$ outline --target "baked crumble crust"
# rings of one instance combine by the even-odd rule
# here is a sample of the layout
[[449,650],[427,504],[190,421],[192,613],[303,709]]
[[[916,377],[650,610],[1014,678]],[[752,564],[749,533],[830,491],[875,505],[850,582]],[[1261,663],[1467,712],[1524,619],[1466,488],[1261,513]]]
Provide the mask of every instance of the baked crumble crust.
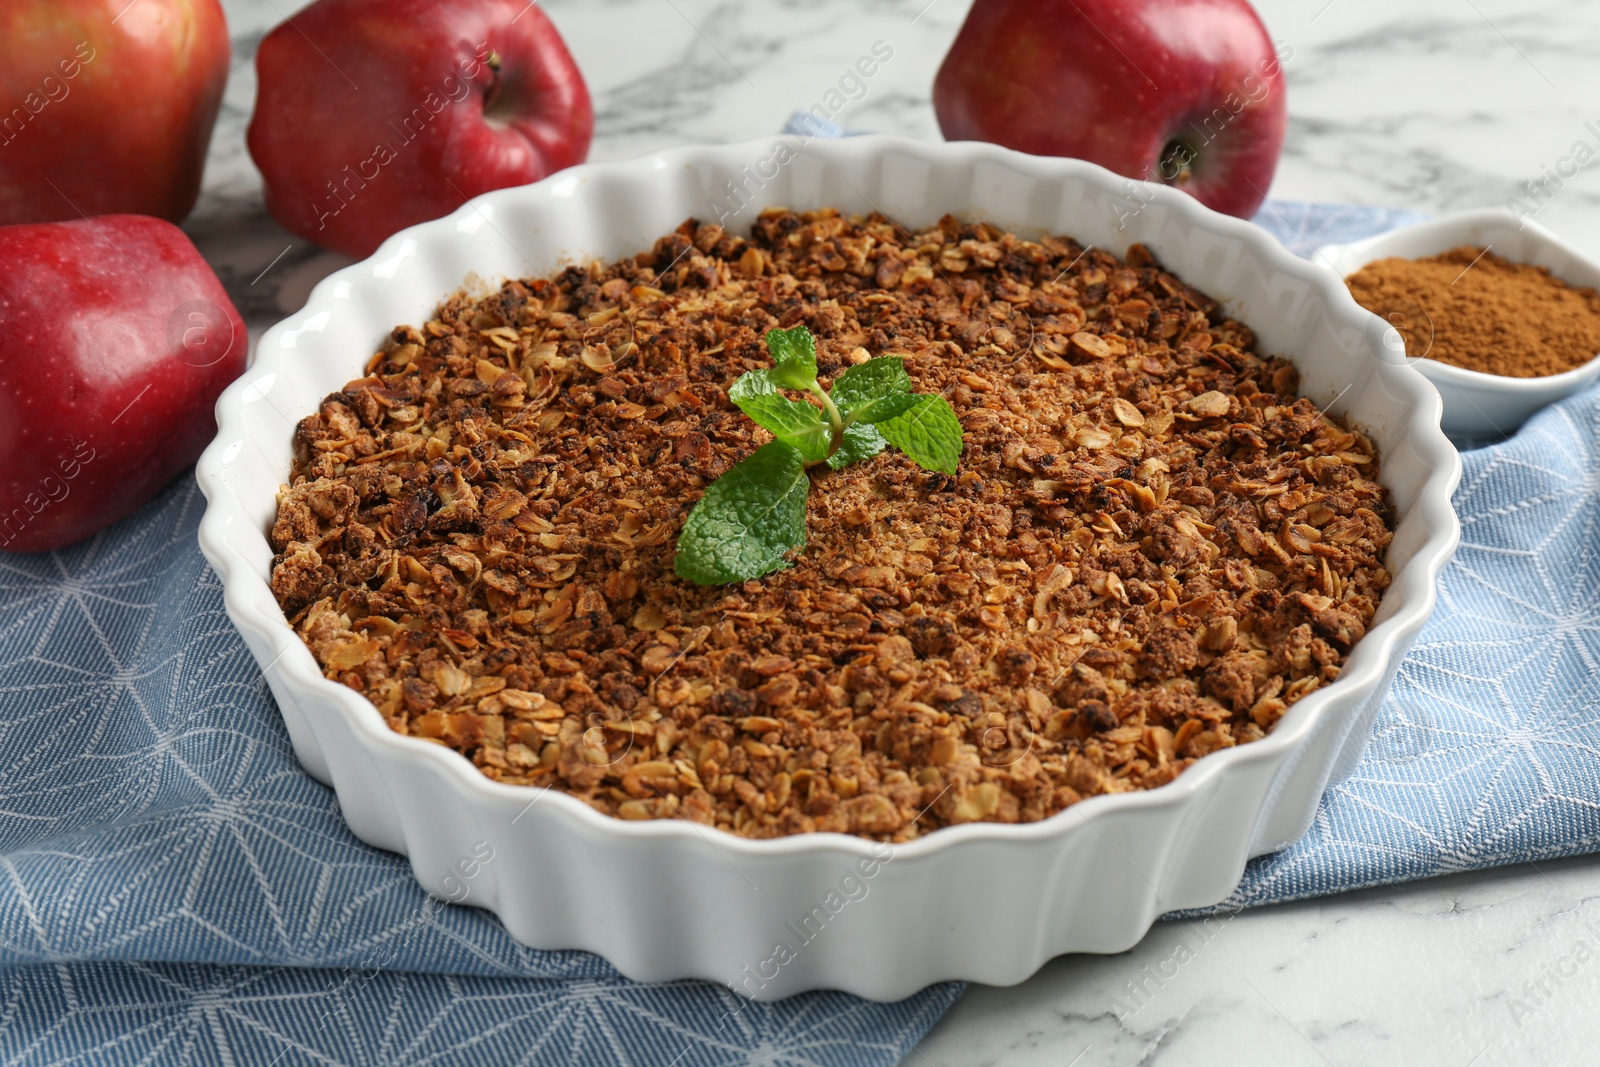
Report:
[[[746,240],[692,219],[639,256],[449,299],[423,328],[398,327],[366,371],[298,425],[293,481],[279,493],[272,590],[328,676],[368,695],[395,730],[455,748],[497,781],[558,787],[620,818],[682,817],[751,837],[834,830],[899,842],[956,823],[1037,821],[1088,795],[1161,786],[1208,752],[1261,738],[1292,703],[1332,679],[1371,620],[1384,587],[1392,512],[1371,443],[1294,395],[1297,374],[1284,360],[1255,354],[1253,334],[1135,245],[1124,262],[1064,237],[1033,240],[949,218],[915,235],[882,218],[767,210]],[[765,364],[763,332],[800,323],[813,331],[824,378],[873,355],[902,354],[916,390],[944,394],[963,421],[966,447],[956,477],[924,471],[895,451],[838,471],[813,468],[808,545],[790,569],[742,585],[702,589],[672,574],[676,530],[707,484],[769,437],[725,399],[738,374]]]

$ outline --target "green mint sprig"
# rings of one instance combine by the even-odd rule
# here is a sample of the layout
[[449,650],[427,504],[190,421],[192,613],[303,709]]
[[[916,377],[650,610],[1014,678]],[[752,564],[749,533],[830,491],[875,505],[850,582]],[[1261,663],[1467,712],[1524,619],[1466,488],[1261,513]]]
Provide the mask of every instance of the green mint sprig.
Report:
[[[818,382],[815,342],[806,326],[769,330],[764,338],[774,366],[743,373],[729,390],[729,400],[775,437],[713,482],[687,517],[680,532],[674,566],[678,576],[705,586],[756,579],[788,565],[790,554],[806,545],[806,501],[811,484],[807,468],[824,462],[833,470],[875,456],[891,445],[925,469],[953,476],[962,450],[962,428],[953,410],[941,396],[914,393],[901,357],[878,357],[846,369],[826,391]],[[818,404],[785,397],[781,389],[809,394]]]

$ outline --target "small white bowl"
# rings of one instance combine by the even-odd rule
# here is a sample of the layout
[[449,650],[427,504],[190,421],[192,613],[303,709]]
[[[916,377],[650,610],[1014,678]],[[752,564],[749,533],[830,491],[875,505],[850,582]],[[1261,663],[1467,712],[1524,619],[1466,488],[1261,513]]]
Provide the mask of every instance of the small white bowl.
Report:
[[[222,582],[228,612],[264,671],[302,765],[336,791],[343,816],[360,839],[403,854],[430,893],[494,910],[512,937],[535,948],[596,951],[632,979],[706,978],[765,1001],[824,987],[892,1001],[944,979],[1016,984],[1061,952],[1127,950],[1163,912],[1215,904],[1235,887],[1248,859],[1291,843],[1310,827],[1323,788],[1352,772],[1397,666],[1434,606],[1437,579],[1461,532],[1450,501],[1462,465],[1439,429],[1439,394],[1402,359],[1384,351],[1336,274],[1294,256],[1262,229],[1208,210],[1186,194],[1152,185],[1131,201],[1128,181],[1085,161],[1024,156],[995,146],[866,136],[831,142],[792,138],[660,152],[637,160],[576,167],[532,186],[500,190],[388,239],[373,256],[320,282],[304,308],[263,335],[249,371],[218,399],[219,433],[197,468],[208,503],[198,539]],[[325,677],[269,590],[276,491],[290,473],[296,420],[356,376],[395,323],[422,323],[467,278],[521,277],[587,256],[609,260],[645,248],[688,216],[733,212],[727,226],[745,233],[762,205],[883,211],[910,225],[927,226],[949,211],[1030,233],[1069,233],[1119,255],[1141,240],[1176,274],[1202,286],[1254,329],[1262,347],[1296,363],[1305,395],[1369,432],[1380,449],[1398,520],[1386,562],[1394,580],[1338,680],[1299,700],[1265,739],[1210,754],[1160,789],[1090,798],[1040,823],[957,825],[894,848],[831,832],[754,841],[682,820],[628,822],[606,816],[566,793],[493,782],[455,751],[394,732],[364,696]]]
[[[1325,246],[1312,258],[1347,277],[1368,263],[1389,257],[1424,258],[1464,246],[1485,247],[1508,261],[1545,267],[1555,277],[1575,287],[1600,289],[1600,265],[1543,227],[1500,208],[1455,213],[1351,243]],[[1447,434],[1460,438],[1508,437],[1539,409],[1584,390],[1600,378],[1600,354],[1583,365],[1560,374],[1531,378],[1501,376],[1461,368],[1416,354],[1407,357],[1439,389],[1444,405],[1442,427]],[[1373,315],[1385,347],[1398,352],[1404,343],[1399,331]]]

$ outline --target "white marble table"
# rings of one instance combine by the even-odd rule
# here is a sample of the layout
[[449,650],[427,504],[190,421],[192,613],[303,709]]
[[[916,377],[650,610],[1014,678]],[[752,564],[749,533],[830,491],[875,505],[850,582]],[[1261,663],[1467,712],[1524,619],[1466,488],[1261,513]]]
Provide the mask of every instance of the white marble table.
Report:
[[[975,988],[905,1062],[930,1067],[1135,1065],[1469,1065],[1594,1063],[1600,1051],[1600,860],[1580,859],[1455,877],[1243,913],[1213,925],[1161,924],[1127,955],[1062,958],[1016,989]],[[1444,211],[1530,198],[1524,182],[1543,180],[1580,139],[1600,149],[1586,122],[1600,123],[1600,4],[1561,0],[1536,6],[1498,0],[1259,0],[1273,37],[1289,45],[1291,132],[1273,195]],[[873,41],[886,40],[896,52],[841,120],[852,127],[930,138],[939,136],[927,96],[931,79],[971,0],[548,0],[544,3],[587,75],[598,114],[593,160],[623,158],[674,144],[744,139],[774,132],[792,110],[812,104]],[[236,43],[235,65],[200,207],[188,225],[255,329],[298,307],[313,283],[343,261],[283,232],[262,212],[258,177],[244,149],[243,134],[254,94],[253,51],[262,34],[292,9],[289,0],[226,0]],[[1600,255],[1600,163],[1566,180],[1548,183],[1537,220]],[[1130,1002],[1129,983],[1146,990],[1138,1012],[1116,1009]]]

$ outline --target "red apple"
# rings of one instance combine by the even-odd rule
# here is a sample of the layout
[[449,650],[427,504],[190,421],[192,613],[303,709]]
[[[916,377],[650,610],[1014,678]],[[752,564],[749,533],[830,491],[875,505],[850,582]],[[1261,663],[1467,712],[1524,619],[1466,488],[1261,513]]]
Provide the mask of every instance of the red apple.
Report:
[[0,227],[0,409],[0,549],[34,552],[76,542],[131,512],[196,459],[214,433],[213,405],[221,390],[244,370],[248,340],[244,324],[213,272],[184,233],[169,223],[145,216],[113,215],[69,222]]
[[191,211],[198,196],[203,166],[229,68],[230,44],[219,0],[8,0],[0,5],[0,113],[0,225],[70,219],[110,213],[139,213],[179,221]]
[[932,100],[946,139],[989,141],[1028,153],[1083,158],[1126,176],[1178,186],[1215,210],[1250,218],[1266,197],[1280,154],[1287,121],[1283,60],[1257,15],[1246,0],[976,0],[936,77]]
[[284,227],[322,246],[356,257],[368,256],[386,237],[405,227],[447,214],[470,198],[493,189],[532,182],[585,159],[594,127],[592,105],[584,82],[553,24],[530,0],[318,0],[267,35],[257,53],[259,93],[247,136],[251,155],[265,178],[267,207]]

